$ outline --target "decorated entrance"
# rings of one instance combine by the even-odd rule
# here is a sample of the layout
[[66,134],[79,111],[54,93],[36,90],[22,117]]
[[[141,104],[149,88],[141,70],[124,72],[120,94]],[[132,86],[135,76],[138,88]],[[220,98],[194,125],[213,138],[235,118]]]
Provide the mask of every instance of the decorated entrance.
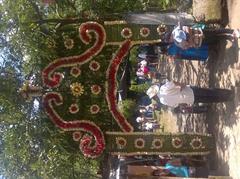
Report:
[[145,155],[160,154],[183,155],[204,155],[209,153],[213,147],[212,137],[208,134],[186,133],[162,133],[136,132],[130,121],[120,111],[117,104],[118,76],[119,67],[134,45],[149,43],[147,44],[159,43],[163,37],[172,27],[163,24],[157,25],[129,24],[124,21],[114,21],[94,22],[90,21],[77,24],[73,24],[62,26],[49,41],[49,48],[56,48],[61,49],[56,58],[51,60],[47,66],[43,67],[42,72],[42,88],[34,87],[26,84],[22,90],[23,94],[28,97],[41,94],[43,95],[43,103],[44,109],[49,118],[58,128],[69,133],[72,137],[73,142],[79,143],[79,148],[86,157],[94,158],[98,157],[104,152],[108,152],[114,155],[134,155],[138,154]]

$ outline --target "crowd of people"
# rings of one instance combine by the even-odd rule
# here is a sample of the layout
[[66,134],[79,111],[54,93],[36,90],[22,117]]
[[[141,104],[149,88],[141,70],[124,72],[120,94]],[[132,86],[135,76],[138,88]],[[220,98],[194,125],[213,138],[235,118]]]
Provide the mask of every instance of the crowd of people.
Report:
[[[153,111],[160,108],[164,105],[172,108],[175,113],[200,113],[207,112],[207,106],[200,104],[209,103],[214,103],[230,101],[234,98],[234,92],[230,89],[208,88],[201,88],[201,87],[188,84],[180,83],[176,81],[167,79],[166,75],[159,74],[158,65],[158,55],[154,58],[150,58],[146,55],[138,54],[138,65],[136,69],[137,84],[142,84],[146,83],[150,85],[146,92],[146,96],[144,96],[145,102],[143,103],[140,102],[138,108],[138,115],[135,120],[139,124],[139,128],[143,131],[153,131],[159,129],[165,129],[159,124],[159,120],[154,119]],[[188,60],[197,60],[206,62],[208,58],[209,45],[215,44],[220,39],[224,38],[231,41],[236,41],[240,35],[240,30],[224,29],[211,30],[205,29],[194,29],[189,27],[183,26],[179,23],[171,32],[166,32],[161,42],[157,44],[158,48],[158,53],[164,54],[169,58],[174,60],[176,58]],[[162,169],[155,170],[152,172],[152,176],[167,176],[190,177],[189,170],[190,162],[181,158],[174,161],[168,161]],[[155,103],[151,102],[155,101]]]
[[[169,44],[165,50],[172,57],[178,57],[179,53],[181,58],[189,60],[193,59],[198,60],[203,60],[205,61],[208,57],[208,50],[207,45],[211,44],[215,44],[219,39],[224,38],[228,40],[234,41],[238,39],[240,35],[239,30],[225,29],[210,29],[203,30],[197,29],[193,29],[189,27],[183,26],[179,23],[177,27],[173,30],[163,42]],[[150,99],[154,98],[164,105],[175,108],[180,109],[188,108],[197,104],[202,103],[213,103],[229,101],[233,99],[233,91],[228,89],[207,88],[203,88],[187,84],[180,83],[176,81],[171,80],[163,84],[153,84],[146,92]],[[191,111],[194,112],[194,110]]]

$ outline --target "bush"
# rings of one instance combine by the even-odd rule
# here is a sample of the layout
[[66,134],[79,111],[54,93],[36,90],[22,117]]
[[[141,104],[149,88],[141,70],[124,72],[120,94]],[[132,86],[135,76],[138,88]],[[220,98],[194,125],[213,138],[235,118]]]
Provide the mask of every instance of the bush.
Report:
[[139,84],[135,85],[133,83],[130,88],[130,90],[131,90],[137,93],[146,93],[147,90],[150,86],[150,84],[145,83],[143,84]]
[[122,103],[119,104],[119,108],[120,110],[127,119],[131,119],[134,115],[136,107],[136,105],[137,105],[135,100],[127,99],[125,100],[123,100]]

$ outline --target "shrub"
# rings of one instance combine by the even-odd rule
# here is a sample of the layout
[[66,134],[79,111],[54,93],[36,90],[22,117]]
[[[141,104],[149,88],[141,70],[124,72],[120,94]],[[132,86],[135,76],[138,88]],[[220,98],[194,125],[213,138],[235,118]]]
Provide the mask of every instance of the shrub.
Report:
[[129,99],[125,99],[127,100],[123,100],[119,105],[119,108],[120,110],[127,119],[131,119],[134,115],[136,107],[136,105],[137,105],[135,100]]

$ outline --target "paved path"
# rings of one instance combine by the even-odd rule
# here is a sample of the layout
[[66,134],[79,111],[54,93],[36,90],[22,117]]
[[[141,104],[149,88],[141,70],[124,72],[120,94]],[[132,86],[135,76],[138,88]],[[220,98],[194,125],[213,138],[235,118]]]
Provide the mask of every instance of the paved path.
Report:
[[[219,166],[217,170],[219,174],[227,174],[227,173],[235,179],[240,179],[240,141],[240,91],[240,53],[239,49],[240,43],[240,39],[235,43],[227,42],[226,45],[221,43],[219,56],[222,61],[217,64],[216,68],[218,68],[215,73],[213,78],[216,84],[221,87],[225,87],[230,88],[230,86],[235,86],[235,100],[229,103],[218,105],[215,106],[216,111],[219,115],[216,119],[219,121],[217,126],[215,127],[217,139],[217,157],[219,162]],[[229,17],[229,26],[232,28],[240,28],[240,0],[227,0],[228,9]]]
[[[216,151],[211,154],[210,167],[213,173],[211,174],[220,175],[230,175],[234,179],[240,179],[240,122],[240,49],[239,51],[240,43],[240,38],[237,42],[221,41],[221,43],[211,49],[210,57],[207,63],[205,64],[195,61],[184,61],[180,60],[166,63],[164,68],[170,79],[174,79],[179,81],[204,87],[218,87],[230,89],[233,85],[235,93],[235,99],[230,102],[210,105],[209,110],[206,116],[192,115],[189,117],[185,115],[181,115],[177,116],[177,124],[180,131],[208,132],[213,134],[216,140]],[[240,0],[228,0],[229,22],[229,26],[232,28],[240,28]]]

